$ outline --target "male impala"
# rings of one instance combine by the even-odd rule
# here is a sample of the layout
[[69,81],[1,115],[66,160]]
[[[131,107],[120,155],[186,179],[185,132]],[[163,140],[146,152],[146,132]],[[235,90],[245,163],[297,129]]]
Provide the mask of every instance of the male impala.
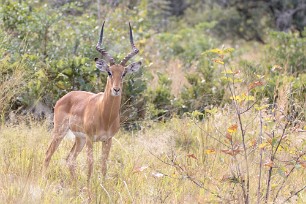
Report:
[[52,133],[53,139],[46,153],[46,157],[44,163],[44,167],[46,170],[53,154],[66,134],[70,131],[75,135],[75,142],[67,158],[69,169],[72,175],[75,176],[75,162],[78,155],[86,144],[87,148],[88,182],[90,178],[93,170],[93,142],[102,141],[102,176],[106,175],[107,166],[106,162],[108,157],[112,142],[112,137],[118,132],[120,125],[119,108],[120,110],[122,87],[122,79],[126,74],[138,71],[141,65],[141,62],[135,62],[125,67],[125,65],[129,59],[136,55],[139,51],[134,45],[131,26],[129,25],[130,41],[133,51],[128,54],[119,64],[115,64],[114,60],[101,46],[103,37],[104,21],[101,31],[98,43],[96,49],[102,56],[106,57],[110,64],[110,66],[102,59],[95,59],[97,68],[102,72],[107,72],[108,74],[107,82],[105,87],[105,91],[97,94],[83,91],[74,91],[70,92],[57,101],[54,110],[54,128]]

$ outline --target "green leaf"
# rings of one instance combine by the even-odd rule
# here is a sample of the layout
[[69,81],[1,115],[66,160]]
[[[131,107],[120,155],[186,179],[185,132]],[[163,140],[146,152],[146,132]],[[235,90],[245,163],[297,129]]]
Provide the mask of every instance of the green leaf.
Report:
[[255,97],[251,95],[247,95],[244,93],[240,94],[242,95],[238,95],[236,96],[230,97],[230,99],[235,100],[239,102],[246,101],[255,101]]
[[203,113],[198,111],[199,110],[196,110],[192,112],[191,115],[191,116],[195,118],[199,116],[203,116],[204,114]]
[[205,109],[205,112],[209,113],[213,115],[213,114],[217,113],[218,109],[215,107],[211,109]]
[[258,111],[261,110],[268,108],[270,106],[268,104],[261,106],[260,106],[256,104],[254,107],[256,111],[257,109]]
[[298,169],[299,169],[303,166],[300,164],[295,164],[295,168]]
[[231,70],[225,70],[227,71],[223,71],[220,73],[225,74],[233,74],[235,73]]
[[284,178],[286,177],[286,175],[285,171],[281,168],[277,168],[277,170],[278,174]]
[[278,141],[277,138],[273,138],[271,142],[272,146],[276,145]]
[[223,50],[223,53],[226,53],[224,54],[228,53],[232,53],[234,50],[234,48],[225,48],[227,49]]

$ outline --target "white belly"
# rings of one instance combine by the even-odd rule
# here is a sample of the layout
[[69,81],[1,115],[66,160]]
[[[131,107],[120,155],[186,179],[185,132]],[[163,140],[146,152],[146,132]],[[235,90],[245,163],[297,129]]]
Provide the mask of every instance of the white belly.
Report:
[[[94,142],[99,141],[105,141],[112,137],[114,135],[112,135],[107,132],[103,132],[102,134],[98,135],[94,135],[93,138],[92,138]],[[70,128],[66,135],[66,137],[70,139],[74,139],[76,137],[82,138],[86,139],[86,134],[82,132],[77,132],[71,131]]]
[[84,138],[85,139],[86,138],[86,134],[81,132],[72,132],[69,128],[69,130],[66,135],[66,137],[70,139],[74,139],[76,137]]

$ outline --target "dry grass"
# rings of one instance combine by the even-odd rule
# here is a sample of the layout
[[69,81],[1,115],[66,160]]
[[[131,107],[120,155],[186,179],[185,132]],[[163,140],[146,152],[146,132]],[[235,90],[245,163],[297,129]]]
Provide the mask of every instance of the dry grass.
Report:
[[167,66],[167,73],[171,80],[172,80],[171,89],[171,93],[176,97],[178,97],[179,96],[181,91],[184,86],[188,86],[188,83],[186,78],[185,77],[186,73],[185,75],[186,70],[184,70],[184,67],[183,62],[177,59],[175,60],[170,60],[168,65]]
[[[178,97],[183,87],[188,85],[187,79],[185,77],[186,73],[183,62],[178,59],[172,59],[174,60],[169,60],[169,62],[165,63],[160,62],[152,65],[150,68],[151,73],[153,77],[152,81],[150,83],[150,87],[154,89],[158,86],[158,74],[156,73],[165,73],[169,78],[172,81],[171,86],[171,94],[172,94],[176,97]],[[195,71],[193,70],[188,70],[191,71]]]
[[[0,61],[0,71],[1,75],[0,80],[0,113],[2,118],[5,114],[5,113],[9,111],[12,100],[24,90],[21,86],[24,86],[25,80],[27,74],[24,69],[22,62],[11,65],[8,62],[10,57],[6,57]],[[4,120],[3,117],[2,120]]]
[[[93,203],[235,203],[243,203],[242,191],[240,186],[242,178],[245,178],[246,171],[242,153],[234,157],[221,151],[228,149],[229,143],[225,135],[227,128],[237,120],[231,109],[221,110],[203,122],[191,118],[179,119],[175,118],[167,123],[155,123],[145,124],[143,130],[133,133],[121,132],[115,137],[111,151],[108,174],[106,180],[100,179],[99,161],[101,150],[101,144],[96,142],[94,153],[95,164],[94,175],[88,187],[86,183],[86,158],[84,150],[77,159],[77,179],[73,181],[64,160],[73,143],[70,139],[65,139],[60,146],[59,150],[53,156],[48,173],[45,178],[41,174],[41,170],[44,154],[50,141],[50,134],[46,124],[30,122],[16,126],[2,126],[0,133],[0,199],[5,203],[85,203],[89,201]],[[272,201],[289,171],[292,167],[297,166],[287,179],[276,200],[278,203],[289,197],[306,183],[306,173],[302,163],[292,164],[297,150],[301,151],[305,150],[305,132],[290,131],[278,155],[271,179],[270,202]],[[257,139],[259,134],[259,121],[258,116],[254,111],[243,117],[243,123],[247,125],[247,136],[250,182],[250,200],[253,204],[257,199],[257,188],[260,158],[259,153],[261,149],[264,153],[264,163],[269,157],[269,146],[259,148],[260,144],[252,144],[253,138]],[[262,177],[261,202],[265,194],[268,166],[262,166]],[[300,203],[306,202],[306,191],[301,191],[299,196],[294,196],[291,200]],[[239,131],[233,135],[233,140],[238,142],[240,138]],[[240,168],[241,177],[237,178],[237,167]],[[299,138],[302,143],[295,143],[294,138]],[[284,166],[282,160],[289,161]],[[269,139],[265,134],[262,139]],[[301,162],[306,160],[303,156]],[[266,131],[270,131],[268,125]]]

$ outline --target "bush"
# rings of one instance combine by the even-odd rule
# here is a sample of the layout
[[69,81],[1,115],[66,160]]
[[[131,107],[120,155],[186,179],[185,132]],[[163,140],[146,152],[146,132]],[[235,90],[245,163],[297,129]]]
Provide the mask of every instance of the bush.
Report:
[[270,69],[275,64],[276,64],[283,68],[285,72],[291,75],[297,76],[302,73],[306,72],[305,66],[306,62],[306,54],[305,50],[306,38],[300,38],[297,34],[293,33],[275,32],[270,33],[270,43],[267,45],[266,52],[267,59],[266,60],[270,65]]
[[169,32],[159,34],[159,39],[160,43],[163,47],[161,50],[165,58],[168,59],[174,56],[178,57],[184,61],[187,65],[191,64],[193,60],[198,60],[199,54],[211,48],[216,44],[215,40],[207,35],[206,31],[213,26],[213,23],[206,23],[203,22],[198,24],[193,27],[188,27],[182,26],[177,32],[167,33]]
[[123,90],[121,110],[121,123],[125,129],[140,129],[139,123],[144,119],[146,114],[146,105],[147,101],[145,96],[146,94],[148,80],[146,75],[146,71],[143,66],[138,72],[131,75],[127,75],[124,80],[123,86]]
[[218,71],[214,65],[206,58],[204,58],[199,61],[196,72],[187,74],[186,77],[190,85],[184,87],[181,93],[181,97],[182,103],[180,111],[179,111],[181,115],[184,112],[191,112],[195,110],[202,112],[204,111],[205,107],[213,105],[218,105],[222,103],[224,92],[224,88],[221,83],[217,76],[218,76]]
[[296,35],[292,33],[272,32],[270,35],[270,39],[271,43],[267,45],[266,50],[266,62],[268,70],[266,71],[269,76],[266,81],[267,85],[267,89],[265,91],[265,96],[269,98],[270,102],[274,102],[276,101],[283,100],[283,98],[287,98],[290,102],[290,112],[294,112],[296,116],[299,115],[299,118],[305,118],[305,112],[303,107],[305,106],[306,100],[305,96],[306,92],[306,80],[305,82],[306,71],[305,67],[306,61],[306,55],[305,48],[306,40],[305,38],[301,38]]
[[31,73],[28,66],[25,62],[25,59],[18,54],[13,52],[15,45],[11,43],[16,41],[8,35],[2,30],[0,30],[0,91],[0,117],[2,124],[10,112],[18,107],[18,103],[19,97],[25,90],[26,85],[29,79],[30,79]]
[[158,73],[158,84],[156,88],[148,90],[147,94],[150,117],[151,119],[158,120],[163,120],[168,118],[173,115],[174,111],[172,102],[174,98],[174,97],[171,93],[171,81],[167,76],[166,74]]

